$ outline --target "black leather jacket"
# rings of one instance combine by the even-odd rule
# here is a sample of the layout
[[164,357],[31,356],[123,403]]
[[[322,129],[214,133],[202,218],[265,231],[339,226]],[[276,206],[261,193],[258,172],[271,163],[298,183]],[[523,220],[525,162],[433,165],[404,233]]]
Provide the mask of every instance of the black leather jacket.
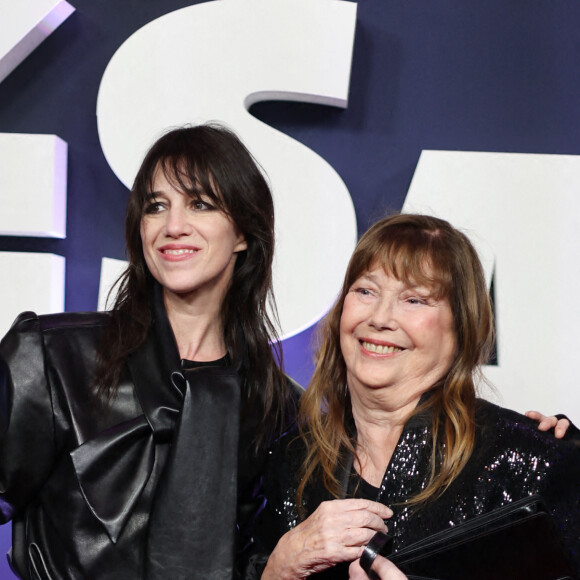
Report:
[[[173,350],[169,358],[178,356],[174,345],[160,345],[160,339],[153,330],[145,344],[129,359],[116,396],[105,411],[89,387],[94,370],[96,347],[109,315],[102,313],[71,313],[41,316],[29,312],[21,314],[0,345],[0,519],[13,522],[12,566],[21,578],[62,579],[136,579],[144,576],[149,517],[155,492],[171,440],[171,434],[156,430],[163,410],[171,409],[166,396],[170,370],[166,349]],[[238,536],[242,536],[260,501],[258,484],[264,456],[256,457],[252,450],[254,428],[259,417],[241,424],[238,457]],[[238,548],[246,546],[247,537],[238,537]]]

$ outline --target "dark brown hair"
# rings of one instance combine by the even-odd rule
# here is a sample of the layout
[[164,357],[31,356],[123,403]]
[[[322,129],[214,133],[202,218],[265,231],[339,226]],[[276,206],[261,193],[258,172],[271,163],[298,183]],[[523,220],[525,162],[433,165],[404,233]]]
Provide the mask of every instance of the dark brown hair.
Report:
[[197,200],[204,192],[217,207],[230,217],[247,242],[247,249],[239,253],[230,285],[223,302],[221,312],[225,342],[231,359],[244,361],[244,371],[251,401],[259,404],[263,412],[264,434],[281,415],[285,396],[285,378],[281,370],[281,353],[275,326],[266,308],[277,316],[272,290],[272,264],[274,252],[274,211],[271,191],[259,167],[247,149],[234,133],[221,125],[207,124],[172,130],[160,138],[147,153],[138,172],[129,196],[125,222],[126,243],[129,265],[118,281],[119,288],[99,355],[96,378],[99,394],[107,400],[115,394],[127,356],[141,346],[146,338],[152,318],[151,276],[145,262],[140,233],[140,224],[152,187],[155,171],[160,168],[168,180],[179,190]]
[[443,492],[464,467],[473,449],[475,433],[475,375],[488,359],[493,343],[493,323],[492,310],[482,267],[474,247],[465,235],[444,220],[424,215],[401,214],[382,219],[372,226],[361,238],[350,261],[340,295],[321,328],[315,372],[301,403],[301,432],[308,449],[302,470],[302,477],[298,492],[298,506],[308,481],[316,474],[322,475],[325,486],[336,497],[339,491],[336,470],[344,449],[354,453],[355,442],[347,428],[353,416],[346,383],[346,365],[340,349],[340,319],[345,298],[351,287],[360,276],[377,267],[383,267],[387,273],[402,281],[431,287],[438,296],[449,302],[453,314],[457,353],[447,373],[431,390],[432,395],[416,412],[429,408],[432,412],[433,453],[431,463],[431,478],[427,487],[410,502],[415,503],[434,497]]

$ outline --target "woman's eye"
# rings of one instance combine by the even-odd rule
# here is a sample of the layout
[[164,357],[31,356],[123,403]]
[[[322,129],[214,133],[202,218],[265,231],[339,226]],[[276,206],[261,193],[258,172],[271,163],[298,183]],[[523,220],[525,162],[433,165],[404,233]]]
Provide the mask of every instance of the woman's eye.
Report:
[[162,211],[163,207],[161,203],[156,201],[151,201],[146,204],[145,208],[144,213],[149,214],[153,214],[158,213]]
[[200,200],[196,200],[192,202],[192,209],[196,210],[197,211],[209,211],[215,208],[214,207],[213,205],[206,201]]
[[427,300],[424,298],[414,296],[406,299],[406,302],[410,304],[415,305],[426,304]]
[[362,287],[360,288],[355,288],[355,292],[363,296],[370,296],[372,295],[372,291],[371,290],[367,288]]

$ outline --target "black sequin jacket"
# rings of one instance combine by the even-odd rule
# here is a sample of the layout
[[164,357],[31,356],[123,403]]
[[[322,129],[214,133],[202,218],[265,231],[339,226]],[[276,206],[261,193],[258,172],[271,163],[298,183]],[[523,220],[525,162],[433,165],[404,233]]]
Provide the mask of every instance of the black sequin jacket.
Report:
[[[524,497],[535,494],[541,495],[555,520],[580,578],[580,439],[574,427],[564,440],[557,440],[552,435],[537,430],[537,423],[517,413],[480,400],[476,414],[477,423],[475,448],[466,466],[444,494],[434,501],[417,509],[402,504],[427,485],[430,457],[430,417],[426,414],[414,416],[405,427],[391,459],[375,499],[391,507],[395,514],[388,522],[389,531],[393,535],[395,552],[427,536]],[[246,575],[248,579],[258,578],[278,539],[300,521],[296,504],[296,478],[304,452],[303,444],[295,433],[280,440],[278,448],[272,453],[266,474],[265,488],[268,501],[256,533],[256,550],[249,563]],[[305,490],[306,515],[312,513],[322,501],[332,499],[321,484]],[[346,563],[318,575],[325,578],[349,578]]]

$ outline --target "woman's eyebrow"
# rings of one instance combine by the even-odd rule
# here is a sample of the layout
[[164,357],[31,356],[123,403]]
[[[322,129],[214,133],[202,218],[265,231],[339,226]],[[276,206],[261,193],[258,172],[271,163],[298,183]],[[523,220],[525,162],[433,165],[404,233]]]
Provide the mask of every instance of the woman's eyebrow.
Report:
[[415,292],[422,293],[430,294],[433,292],[433,288],[423,284],[408,283],[406,286],[407,289]]
[[370,272],[365,272],[367,273],[364,273],[360,276],[358,278],[359,281],[364,280],[377,284],[377,276]]

